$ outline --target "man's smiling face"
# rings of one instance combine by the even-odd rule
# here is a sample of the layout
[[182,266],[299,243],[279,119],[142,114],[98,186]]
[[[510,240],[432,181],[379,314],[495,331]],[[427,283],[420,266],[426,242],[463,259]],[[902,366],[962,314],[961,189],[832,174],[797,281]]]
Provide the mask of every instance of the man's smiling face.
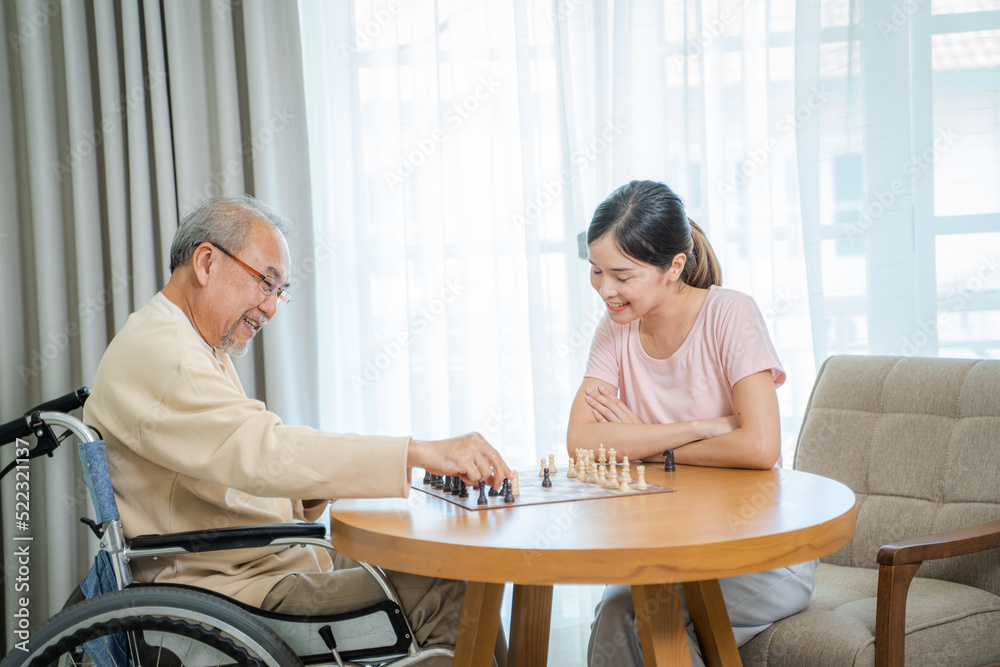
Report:
[[[261,288],[261,281],[232,258],[215,248],[222,266],[219,277],[221,281],[213,306],[213,330],[221,332],[217,347],[232,356],[237,357],[244,355],[257,332],[275,315],[278,307],[278,298],[276,294],[266,295]],[[287,244],[282,234],[268,225],[255,223],[247,246],[232,254],[254,270],[270,278],[276,285],[284,287],[289,283],[290,259]]]

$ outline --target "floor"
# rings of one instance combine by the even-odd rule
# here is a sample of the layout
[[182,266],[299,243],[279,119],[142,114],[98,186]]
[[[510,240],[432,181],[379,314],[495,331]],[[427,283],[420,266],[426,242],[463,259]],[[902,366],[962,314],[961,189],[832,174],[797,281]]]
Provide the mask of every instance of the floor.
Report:
[[[605,586],[569,585],[556,585],[553,590],[552,613],[549,648],[548,667],[584,667],[586,663],[586,650],[595,607],[603,592]],[[505,588],[501,615],[504,626],[509,632],[512,594],[512,584],[508,584]]]

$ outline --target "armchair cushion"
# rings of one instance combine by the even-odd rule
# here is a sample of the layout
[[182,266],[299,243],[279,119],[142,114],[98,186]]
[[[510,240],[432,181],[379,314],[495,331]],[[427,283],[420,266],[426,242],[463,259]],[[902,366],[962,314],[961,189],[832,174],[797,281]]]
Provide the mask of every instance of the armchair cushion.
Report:
[[[858,667],[874,665],[875,645],[876,599],[878,570],[849,567],[821,563],[817,569],[815,594],[805,610],[770,627],[739,650],[744,664],[763,667],[774,665],[809,665],[813,667]],[[1000,658],[1000,597],[986,591],[960,584],[917,576],[911,583],[906,606],[906,663],[908,667],[973,666],[996,663]],[[983,641],[969,644],[969,636],[982,637]]]

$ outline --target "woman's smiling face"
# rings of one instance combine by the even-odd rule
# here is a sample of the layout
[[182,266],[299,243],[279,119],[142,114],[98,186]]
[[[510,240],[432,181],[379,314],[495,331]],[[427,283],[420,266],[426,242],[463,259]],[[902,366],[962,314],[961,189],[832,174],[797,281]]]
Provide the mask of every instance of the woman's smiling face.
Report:
[[[609,232],[588,246],[591,269],[591,284],[604,301],[613,321],[623,324],[641,317],[660,304],[668,292],[666,288],[675,273],[679,275],[678,262],[664,270],[628,257],[617,247]],[[683,269],[683,259],[679,267]]]

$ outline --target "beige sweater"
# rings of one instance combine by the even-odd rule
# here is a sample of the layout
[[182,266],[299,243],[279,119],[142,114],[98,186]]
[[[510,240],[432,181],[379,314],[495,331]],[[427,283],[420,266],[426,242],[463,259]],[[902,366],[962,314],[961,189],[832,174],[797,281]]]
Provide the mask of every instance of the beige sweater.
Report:
[[[343,497],[405,496],[410,488],[405,454],[409,439],[334,434],[300,426],[287,426],[261,402],[247,398],[227,354],[213,350],[198,334],[182,311],[159,293],[128,320],[109,345],[92,382],[92,394],[85,406],[84,421],[97,427],[107,441],[110,473],[126,536],[317,519],[324,506],[305,509],[303,500]],[[327,571],[333,567],[325,549],[295,547],[246,549],[134,561],[132,567],[136,581],[182,583],[211,589],[257,606],[279,579],[290,573]]]

